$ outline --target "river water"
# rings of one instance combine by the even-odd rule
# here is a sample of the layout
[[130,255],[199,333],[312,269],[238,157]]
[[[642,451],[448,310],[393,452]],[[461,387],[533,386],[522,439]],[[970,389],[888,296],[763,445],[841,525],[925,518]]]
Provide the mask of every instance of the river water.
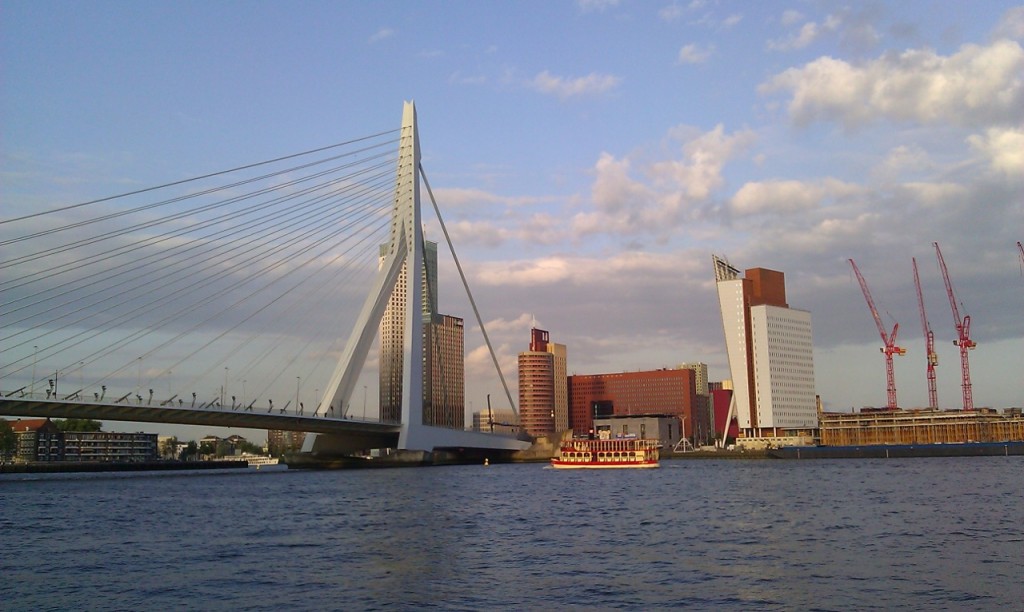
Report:
[[644,609],[795,610],[1024,610],[1024,457],[870,460],[667,460],[656,470],[558,471],[536,464],[340,471],[241,471],[100,475],[0,476],[0,608],[7,610],[334,610],[430,609],[456,610]]

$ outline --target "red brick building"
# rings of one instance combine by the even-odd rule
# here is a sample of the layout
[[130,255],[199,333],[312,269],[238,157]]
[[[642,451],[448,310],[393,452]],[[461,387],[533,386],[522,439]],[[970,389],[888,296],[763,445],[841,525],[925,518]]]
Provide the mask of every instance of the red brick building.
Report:
[[653,415],[672,415],[683,419],[688,438],[692,436],[697,398],[694,371],[689,369],[659,369],[661,370],[568,376],[570,413],[570,425],[575,432],[584,433],[592,429],[595,413],[601,416]]
[[18,445],[16,455],[19,460],[31,462],[38,461],[58,461],[64,458],[64,441],[62,433],[54,423],[48,418],[42,419],[19,419],[11,423],[12,429],[18,438]]

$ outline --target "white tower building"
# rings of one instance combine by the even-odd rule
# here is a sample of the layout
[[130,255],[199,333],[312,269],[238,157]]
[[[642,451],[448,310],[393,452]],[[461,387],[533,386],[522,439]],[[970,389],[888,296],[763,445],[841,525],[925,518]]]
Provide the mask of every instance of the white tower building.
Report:
[[795,436],[795,431],[817,427],[817,412],[814,376],[811,313],[790,308],[786,302],[784,276],[781,272],[759,268],[748,269],[742,278],[737,269],[718,257],[713,257],[728,358],[734,390],[735,414],[743,436],[753,438]]

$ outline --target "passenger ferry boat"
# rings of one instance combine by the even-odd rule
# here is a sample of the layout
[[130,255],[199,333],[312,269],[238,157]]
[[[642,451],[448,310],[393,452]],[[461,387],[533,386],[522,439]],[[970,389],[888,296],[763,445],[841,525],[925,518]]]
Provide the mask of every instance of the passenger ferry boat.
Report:
[[562,441],[558,455],[551,460],[552,468],[560,469],[659,468],[659,449],[661,445],[659,440],[635,438],[597,439],[575,438]]
[[259,469],[266,466],[275,466],[279,464],[280,458],[244,453],[238,458],[247,461],[249,467]]

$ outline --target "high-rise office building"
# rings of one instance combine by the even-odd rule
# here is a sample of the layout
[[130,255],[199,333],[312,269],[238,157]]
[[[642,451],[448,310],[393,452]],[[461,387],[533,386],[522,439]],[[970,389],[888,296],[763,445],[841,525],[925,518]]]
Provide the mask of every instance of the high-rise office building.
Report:
[[[420,299],[424,338],[423,399],[424,405],[423,424],[462,429],[465,423],[464,406],[464,328],[462,319],[438,313],[437,242],[425,241],[423,262],[424,272],[423,292]],[[380,353],[379,384],[380,418],[387,423],[401,421],[403,385],[404,322],[408,301],[406,293],[406,264],[404,264],[381,321],[379,331]],[[388,246],[382,245],[380,251],[380,264],[384,262]]]
[[551,342],[548,331],[532,328],[529,350],[519,354],[519,402],[521,422],[525,430],[532,436],[539,436],[567,430],[569,426],[567,371],[567,349],[565,345]]
[[455,429],[464,429],[465,424],[464,377],[464,324],[463,319],[447,315],[433,315],[430,325],[424,325],[424,350],[426,354],[423,373],[424,397],[423,420],[424,424]]
[[490,409],[487,411],[477,411],[472,414],[472,430],[486,433],[492,433],[511,436],[516,435],[520,430],[519,417],[514,410],[508,409]]
[[268,430],[268,453],[272,456],[278,456],[292,452],[297,452],[301,450],[307,433],[301,432],[297,432],[277,430]]
[[794,430],[816,427],[817,422],[814,377],[811,316],[809,312],[790,308],[786,301],[784,273],[761,268],[748,269],[741,278],[740,271],[721,258],[713,257],[714,267],[735,401],[735,415],[743,435],[751,438],[780,437]]
[[520,421],[524,430],[534,438],[555,433],[556,429],[555,418],[555,398],[556,394],[555,355],[548,350],[549,332],[532,327],[529,350],[518,354],[519,407]]
[[569,429],[568,387],[567,374],[567,345],[547,341],[545,350],[552,355],[554,390],[554,427],[556,432],[561,432]]

